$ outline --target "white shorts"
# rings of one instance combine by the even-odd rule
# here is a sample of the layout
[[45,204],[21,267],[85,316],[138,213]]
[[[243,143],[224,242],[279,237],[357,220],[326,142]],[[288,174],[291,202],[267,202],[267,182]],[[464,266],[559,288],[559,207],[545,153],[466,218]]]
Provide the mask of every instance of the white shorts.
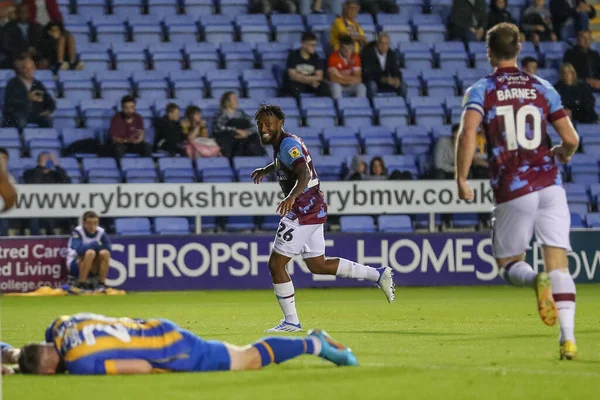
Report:
[[325,253],[324,224],[301,225],[298,219],[294,220],[286,217],[282,218],[275,238],[273,250],[279,254],[290,257],[301,254],[304,259],[316,257],[326,254]]
[[564,188],[560,186],[551,186],[498,205],[493,210],[492,229],[492,238],[494,257],[501,258],[516,256],[524,253],[529,247],[534,232],[536,239],[539,244],[571,250],[570,241],[570,213]]

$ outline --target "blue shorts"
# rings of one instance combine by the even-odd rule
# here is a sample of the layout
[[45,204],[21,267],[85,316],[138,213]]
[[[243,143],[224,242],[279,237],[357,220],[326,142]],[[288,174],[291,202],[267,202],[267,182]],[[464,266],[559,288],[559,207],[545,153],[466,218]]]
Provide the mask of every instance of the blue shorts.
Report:
[[189,363],[185,369],[191,372],[226,371],[230,370],[231,362],[230,356],[226,347],[222,342],[213,340],[207,341],[197,336],[186,330],[180,329],[179,331],[182,335],[187,343],[191,345],[192,349],[190,356]]
[[69,271],[71,276],[76,277],[80,276],[79,275],[79,266],[78,259],[76,258],[71,261],[71,262],[68,266]]

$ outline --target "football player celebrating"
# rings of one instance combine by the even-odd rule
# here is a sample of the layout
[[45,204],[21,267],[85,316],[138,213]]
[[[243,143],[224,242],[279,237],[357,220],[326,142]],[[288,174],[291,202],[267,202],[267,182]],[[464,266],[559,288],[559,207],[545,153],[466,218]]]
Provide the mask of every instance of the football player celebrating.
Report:
[[[515,286],[535,288],[539,313],[544,323],[552,327],[558,318],[560,328],[560,359],[572,359],[576,352],[574,329],[575,305],[575,285],[568,269],[567,253],[570,249],[570,213],[559,169],[554,161],[555,156],[561,163],[568,163],[578,146],[579,138],[561,103],[560,96],[550,83],[517,68],[517,57],[521,48],[518,29],[514,24],[501,23],[487,33],[488,58],[495,71],[490,75],[480,80],[467,90],[457,148],[456,167],[459,198],[469,200],[473,198],[473,193],[466,180],[475,153],[477,129],[483,122],[490,158],[490,178],[495,200],[492,241],[494,256],[504,280]],[[542,244],[545,272],[537,273],[523,260],[534,232],[538,242]],[[562,139],[562,144],[550,149],[547,143],[547,121],[552,124]]]
[[269,104],[261,106],[256,112],[255,117],[262,142],[274,146],[274,162],[263,168],[256,169],[252,174],[255,184],[260,183],[264,177],[276,171],[279,183],[286,197],[279,203],[277,211],[282,217],[268,264],[274,287],[274,291],[284,315],[284,319],[277,325],[265,332],[294,332],[302,330],[295,304],[294,286],[285,267],[294,255],[301,254],[309,270],[315,274],[335,275],[346,278],[365,279],[377,284],[381,288],[389,302],[394,301],[395,291],[391,267],[374,268],[341,258],[325,258],[324,225],[327,219],[327,207],[324,196],[320,189],[320,182],[309,152],[301,139],[283,130],[285,116],[280,106]]

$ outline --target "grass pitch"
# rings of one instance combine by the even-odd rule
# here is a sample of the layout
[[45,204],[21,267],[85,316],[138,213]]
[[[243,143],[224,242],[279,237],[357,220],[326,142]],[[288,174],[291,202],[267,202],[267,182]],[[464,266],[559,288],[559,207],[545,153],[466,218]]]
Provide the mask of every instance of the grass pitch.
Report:
[[[537,314],[534,294],[530,290],[507,287],[433,288],[398,288],[396,302],[388,305],[378,289],[298,290],[296,299],[303,328],[320,327],[354,350],[361,366],[357,368],[339,368],[317,358],[306,356],[256,372],[173,374],[144,376],[52,377],[10,376],[3,379],[3,399],[41,399],[128,400],[169,399],[183,400],[214,399],[310,399],[478,399],[598,399],[600,389],[600,285],[579,285],[577,296],[577,334],[579,357],[575,362],[558,361],[557,327],[547,328]],[[119,316],[168,318],[206,338],[224,340],[238,344],[250,343],[264,336],[263,330],[279,322],[280,312],[274,295],[267,291],[141,293],[120,297],[1,298],[2,339],[16,346],[31,341],[41,341],[47,324],[56,316],[84,311]]]

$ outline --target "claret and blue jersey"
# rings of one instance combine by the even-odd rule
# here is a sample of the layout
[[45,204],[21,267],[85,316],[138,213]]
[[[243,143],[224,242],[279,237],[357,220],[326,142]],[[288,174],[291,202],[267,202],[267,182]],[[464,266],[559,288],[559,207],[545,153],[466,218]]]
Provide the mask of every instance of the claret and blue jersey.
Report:
[[228,370],[230,365],[229,353],[221,342],[204,341],[190,332],[182,329],[172,322],[164,319],[151,319],[113,318],[95,314],[83,313],[70,316],[62,316],[54,320],[47,329],[45,335],[46,342],[52,343],[63,358],[69,374],[116,374],[115,360],[135,359],[146,360],[152,365],[154,372],[178,371],[183,372]]
[[321,224],[326,222],[327,216],[327,208],[325,199],[323,194],[320,190],[320,182],[310,154],[302,140],[298,137],[284,131],[281,136],[280,141],[274,148],[274,160],[278,181],[283,191],[286,196],[290,193],[295,185],[298,178],[294,170],[298,165],[307,164],[311,174],[310,180],[306,188],[303,192],[296,200],[288,218],[293,219],[298,218],[301,224]]
[[464,109],[478,111],[483,117],[483,128],[485,132],[490,163],[490,178],[495,197],[497,203],[502,203],[549,186],[562,184],[561,175],[551,156],[548,144],[547,125],[566,116],[559,95],[550,83],[536,76],[528,74],[515,67],[498,69],[492,74],[478,81],[465,92]]

